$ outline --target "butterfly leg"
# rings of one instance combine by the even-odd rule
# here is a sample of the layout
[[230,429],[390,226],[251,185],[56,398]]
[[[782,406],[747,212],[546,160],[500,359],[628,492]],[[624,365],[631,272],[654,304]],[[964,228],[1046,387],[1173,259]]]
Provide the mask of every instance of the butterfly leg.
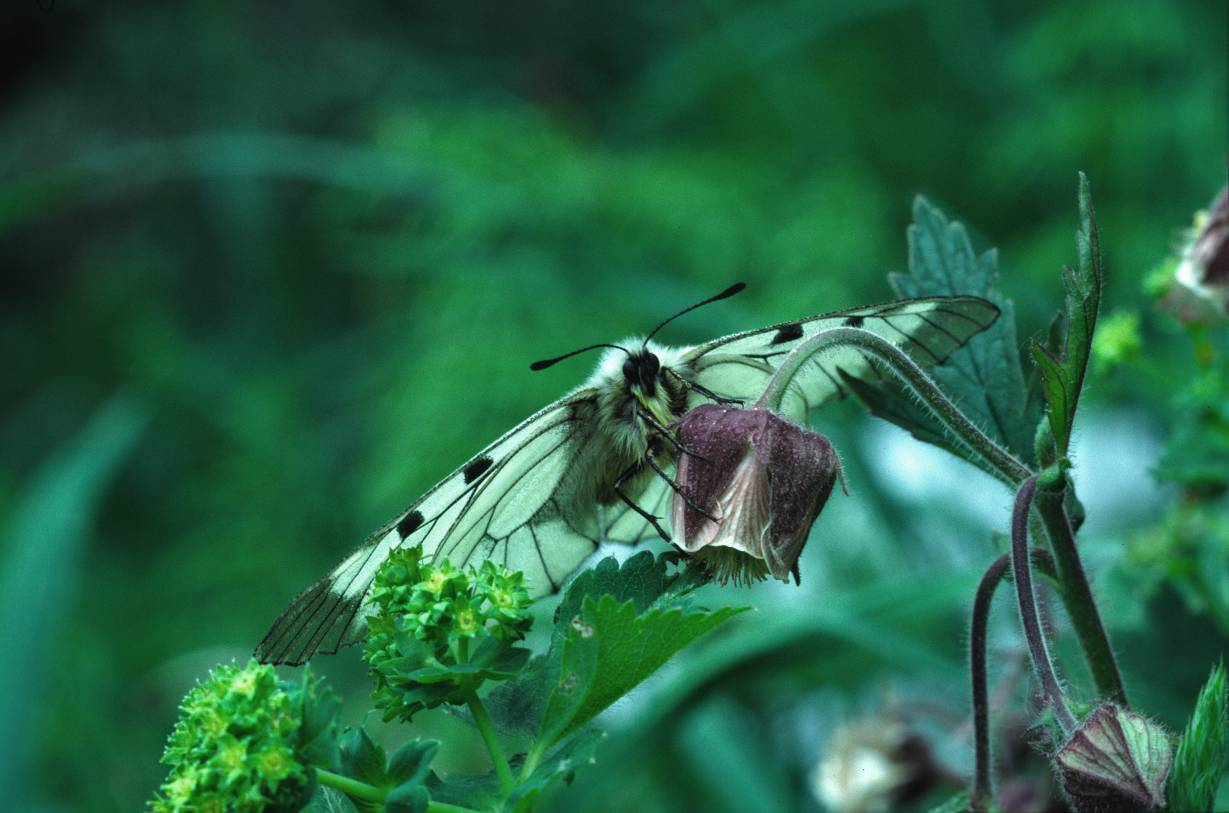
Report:
[[664,439],[681,452],[687,454],[692,457],[708,462],[712,462],[686,447],[676,438],[650,414],[646,411],[640,409],[639,413],[640,417]]
[[716,394],[702,385],[687,379],[670,370],[671,374],[687,388],[695,391],[715,402],[724,405],[737,405],[742,406],[744,402],[739,399],[723,397]]
[[669,484],[673,491],[681,497],[688,506],[716,524],[720,521],[709,512],[694,502],[681,485],[658,466],[651,456],[646,456],[646,460],[649,466],[661,477]]
[[615,494],[628,506],[648,522],[665,541],[669,542],[671,538],[669,533],[660,525],[658,518],[649,513],[642,508],[623,492],[622,486],[630,479],[643,471],[643,465],[642,461],[636,461],[616,479],[613,488]]

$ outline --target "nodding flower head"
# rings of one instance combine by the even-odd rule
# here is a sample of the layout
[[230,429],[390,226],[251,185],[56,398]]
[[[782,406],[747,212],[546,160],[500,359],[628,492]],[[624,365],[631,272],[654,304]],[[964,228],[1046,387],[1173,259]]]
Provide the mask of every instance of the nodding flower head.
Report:
[[680,489],[673,501],[673,525],[680,548],[704,562],[718,581],[753,582],[770,574],[786,582],[791,572],[798,582],[797,562],[812,525],[825,504],[840,473],[839,459],[827,439],[764,409],[736,409],[706,403],[690,411],[678,422],[678,442],[689,451],[679,455],[678,474]]

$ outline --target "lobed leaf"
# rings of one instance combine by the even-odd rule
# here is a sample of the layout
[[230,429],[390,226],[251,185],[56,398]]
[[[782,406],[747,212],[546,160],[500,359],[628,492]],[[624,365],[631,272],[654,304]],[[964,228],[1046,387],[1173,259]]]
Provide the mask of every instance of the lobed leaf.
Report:
[[[909,274],[891,274],[890,282],[899,295],[908,297],[967,294],[983,297],[999,307],[1002,315],[992,326],[971,339],[931,373],[938,384],[981,430],[1022,460],[1032,460],[1032,436],[1037,417],[1027,407],[1026,386],[1019,356],[1013,304],[994,287],[998,275],[997,252],[992,250],[976,255],[963,224],[950,221],[920,195],[914,202],[914,223],[908,229]],[[947,435],[940,425],[924,410],[903,408],[884,416],[924,440]],[[898,385],[889,382],[885,396],[900,401],[909,400]],[[965,454],[958,446],[946,443],[941,445],[980,466],[980,459]]]
[[639,614],[633,600],[620,602],[613,594],[598,597],[584,596],[579,613],[566,623],[568,627],[562,651],[558,679],[552,685],[544,709],[538,741],[540,747],[548,747],[586,723],[649,676],[675,654],[696,639],[746,608],[724,608],[712,611],[679,607],[655,607]]

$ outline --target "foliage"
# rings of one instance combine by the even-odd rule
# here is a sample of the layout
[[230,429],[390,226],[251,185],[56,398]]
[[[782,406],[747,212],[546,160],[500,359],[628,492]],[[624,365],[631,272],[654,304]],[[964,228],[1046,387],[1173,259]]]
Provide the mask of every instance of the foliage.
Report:
[[197,810],[291,811],[301,809],[313,792],[311,760],[330,757],[338,700],[307,671],[298,685],[280,684],[273,668],[252,662],[243,667],[220,665],[185,697],[180,707],[180,717],[167,742],[162,761],[171,769],[149,808],[160,813]]
[[1221,781],[1229,754],[1229,716],[1226,712],[1229,696],[1224,665],[1222,661],[1214,668],[1196,700],[1195,707],[1178,743],[1166,793],[1169,808],[1173,810],[1194,811],[1211,811],[1215,802],[1217,788]]
[[[339,810],[427,813],[435,800],[472,809],[497,807],[528,812],[543,792],[594,760],[601,732],[583,729],[605,708],[622,697],[690,643],[741,611],[732,607],[711,611],[692,606],[688,594],[698,583],[692,574],[668,571],[673,558],[640,553],[621,566],[608,558],[573,581],[560,608],[579,608],[575,615],[557,614],[549,650],[527,667],[527,649],[513,646],[530,628],[523,574],[506,571],[489,560],[462,572],[445,561],[424,565],[418,548],[396,550],[380,565],[374,583],[365,655],[377,686],[372,698],[386,718],[410,723],[418,711],[443,703],[466,704],[490,751],[494,771],[488,776],[442,779],[430,769],[440,742],[413,737],[389,755],[362,726],[334,735],[339,702],[306,670],[301,685],[278,685],[272,667],[252,663],[242,669],[222,665],[186,697],[163,760],[173,768],[150,807],[159,811],[199,809]],[[486,681],[515,679],[496,708],[518,705],[534,708],[540,716],[536,733],[514,778],[477,692]]]
[[[1223,9],[1219,4],[1115,3],[868,2],[719,4],[375,5],[80,4],[14,3],[5,25],[4,155],[0,158],[0,351],[0,514],[9,747],[0,793],[12,809],[133,810],[149,797],[166,770],[156,762],[179,699],[212,664],[244,658],[279,608],[350,546],[486,442],[584,378],[584,363],[530,376],[529,360],[646,330],[671,311],[742,278],[750,285],[743,300],[675,322],[661,338],[676,344],[893,296],[881,272],[907,269],[901,239],[917,192],[964,226],[976,255],[999,246],[998,290],[1015,308],[1017,350],[1043,337],[1062,294],[1059,267],[1074,263],[1069,192],[1078,167],[1094,181],[1107,284],[1094,346],[1117,312],[1138,314],[1139,354],[1086,381],[1071,447],[1088,516],[1079,541],[1134,703],[1177,731],[1229,635],[1224,490],[1225,328],[1183,325],[1141,284],[1224,181],[1224,122],[1214,101],[1227,98]],[[601,768],[552,787],[538,806],[585,812],[614,797],[639,810],[733,809],[719,765],[756,766],[757,787],[787,810],[814,807],[807,779],[833,728],[880,706],[942,708],[923,720],[953,770],[969,772],[962,646],[968,601],[1009,498],[968,467],[867,418],[851,398],[812,417],[840,452],[852,498],[835,497],[805,555],[801,587],[768,585],[722,600],[760,608],[680,655],[602,720]],[[995,741],[1003,776],[1045,778],[1049,766],[1021,746],[1020,640],[1006,607],[990,619],[991,689],[1009,697]],[[435,766],[451,777],[486,769],[484,748],[445,707],[416,714],[413,732],[443,741]],[[347,700],[341,723],[358,726],[369,685],[355,651],[312,664]],[[1074,693],[1093,695],[1061,607],[1051,644]],[[146,418],[142,432],[114,425],[96,445],[93,420],[118,392]],[[374,718],[368,730],[390,753],[405,733]],[[550,628],[546,603],[525,646]],[[720,737],[722,762],[705,746]]]
[[411,720],[416,712],[445,703],[464,704],[484,681],[510,679],[521,669],[531,652],[515,645],[532,624],[523,574],[503,572],[492,561],[485,561],[472,572],[461,572],[445,560],[435,566],[420,563],[421,550],[417,547],[394,550],[376,575],[370,601],[377,611],[369,622],[364,657],[376,679],[375,706],[384,711],[384,719]]

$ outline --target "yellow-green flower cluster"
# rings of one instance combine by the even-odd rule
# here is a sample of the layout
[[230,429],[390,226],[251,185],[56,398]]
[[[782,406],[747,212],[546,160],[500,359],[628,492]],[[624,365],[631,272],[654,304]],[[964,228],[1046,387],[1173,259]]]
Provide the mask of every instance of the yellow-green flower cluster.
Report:
[[489,561],[463,571],[444,560],[437,564],[423,563],[419,548],[394,550],[375,576],[370,602],[375,611],[368,620],[369,632],[364,656],[376,678],[375,704],[384,709],[386,719],[398,716],[408,720],[416,711],[446,702],[460,703],[482,680],[510,678],[526,650],[511,646],[523,637],[532,620],[528,609],[531,603],[521,572],[511,572]]
[[379,611],[370,624],[374,633],[368,637],[368,660],[389,644],[396,633],[408,633],[418,640],[430,645],[435,656],[443,662],[450,654],[460,661],[460,643],[487,636],[499,639],[520,640],[532,622],[528,610],[531,600],[525,587],[523,574],[510,572],[486,560],[477,570],[461,571],[445,560],[435,565],[422,563],[419,548],[395,550],[376,575],[370,600]]
[[247,666],[221,665],[187,694],[181,704],[180,717],[169,738],[162,760],[171,770],[149,807],[156,813],[188,811],[252,811],[293,809],[306,800],[311,778],[309,769],[298,760],[294,748],[301,724],[300,705],[280,686],[273,668],[251,661]]

